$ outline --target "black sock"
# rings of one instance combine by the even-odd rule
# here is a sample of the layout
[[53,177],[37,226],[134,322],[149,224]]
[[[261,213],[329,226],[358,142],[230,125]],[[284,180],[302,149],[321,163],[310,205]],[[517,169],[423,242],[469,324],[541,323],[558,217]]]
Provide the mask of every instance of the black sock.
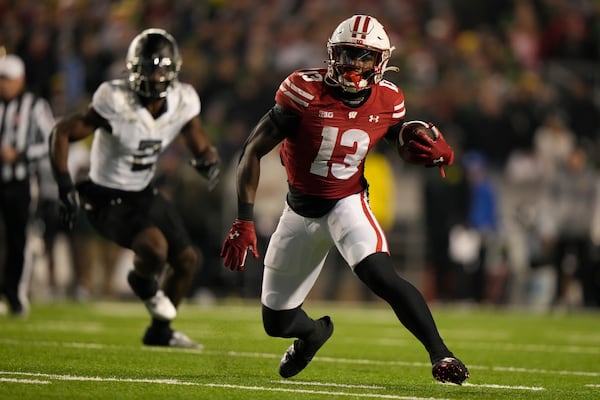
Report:
[[170,330],[170,327],[171,321],[165,321],[154,318],[153,317],[151,324],[150,329],[163,331],[164,330]]
[[426,348],[432,362],[452,355],[440,336],[429,308],[420,292],[409,282],[400,277],[395,271],[390,256],[385,253],[377,253],[368,257],[355,267],[355,273],[374,293],[389,303],[399,320]]
[[128,274],[127,279],[129,284],[133,291],[140,299],[145,300],[149,298],[154,296],[158,290],[158,281],[154,278],[146,278],[141,276],[132,269]]
[[273,310],[263,305],[262,310],[263,325],[266,332],[269,336],[287,338],[296,338],[305,339],[315,330],[317,323],[306,314],[300,306],[294,309],[288,310]]

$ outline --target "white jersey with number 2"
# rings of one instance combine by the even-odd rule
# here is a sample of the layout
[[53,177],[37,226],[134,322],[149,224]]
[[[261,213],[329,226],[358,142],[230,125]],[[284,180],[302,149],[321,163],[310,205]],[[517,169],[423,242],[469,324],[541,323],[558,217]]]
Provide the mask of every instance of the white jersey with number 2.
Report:
[[100,127],[96,130],[92,144],[90,159],[90,178],[96,184],[110,188],[128,191],[139,191],[148,186],[154,176],[158,157],[181,131],[184,125],[200,113],[200,101],[197,93],[191,85],[175,81],[170,86],[167,95],[167,110],[155,119],[140,102],[138,97],[128,86],[128,82],[119,79],[105,82],[99,86],[93,96],[92,106],[98,114],[107,120],[112,128],[112,133]]

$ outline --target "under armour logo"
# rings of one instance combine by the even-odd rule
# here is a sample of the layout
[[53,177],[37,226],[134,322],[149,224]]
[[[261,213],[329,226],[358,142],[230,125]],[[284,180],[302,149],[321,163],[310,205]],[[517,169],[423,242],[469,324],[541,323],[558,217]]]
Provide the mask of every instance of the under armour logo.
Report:
[[230,240],[234,240],[236,238],[240,236],[239,230],[238,232],[237,230],[229,234],[229,238]]
[[437,159],[434,159],[433,162],[434,165],[441,164],[444,162],[444,157],[442,156]]
[[379,121],[379,116],[377,115],[370,115],[369,118],[369,122],[373,122],[378,123]]

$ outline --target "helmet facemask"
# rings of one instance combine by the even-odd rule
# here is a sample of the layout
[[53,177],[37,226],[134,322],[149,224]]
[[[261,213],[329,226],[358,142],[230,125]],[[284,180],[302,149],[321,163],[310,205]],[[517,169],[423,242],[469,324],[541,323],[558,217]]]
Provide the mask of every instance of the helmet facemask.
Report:
[[381,51],[374,50],[348,45],[339,45],[335,46],[330,46],[330,68],[332,72],[332,78],[339,83],[345,91],[354,92],[358,92],[367,88],[381,79],[382,73],[380,65],[382,61],[383,55]]
[[168,87],[177,78],[181,64],[181,58],[176,44],[174,40],[166,31],[158,29],[148,29],[136,37],[132,42],[129,49],[127,57],[127,67],[129,71],[128,81],[132,90],[142,97],[150,99],[158,99],[166,97]]

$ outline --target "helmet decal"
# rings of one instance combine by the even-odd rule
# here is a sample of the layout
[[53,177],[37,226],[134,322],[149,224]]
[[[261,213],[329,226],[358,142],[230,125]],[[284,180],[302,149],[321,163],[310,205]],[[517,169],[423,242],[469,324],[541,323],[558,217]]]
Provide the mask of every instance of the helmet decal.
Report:
[[[352,31],[352,37],[360,39],[366,39],[366,35],[368,32],[368,28],[371,17],[367,16],[359,15],[354,16],[355,20]],[[361,24],[361,20],[365,21]]]

